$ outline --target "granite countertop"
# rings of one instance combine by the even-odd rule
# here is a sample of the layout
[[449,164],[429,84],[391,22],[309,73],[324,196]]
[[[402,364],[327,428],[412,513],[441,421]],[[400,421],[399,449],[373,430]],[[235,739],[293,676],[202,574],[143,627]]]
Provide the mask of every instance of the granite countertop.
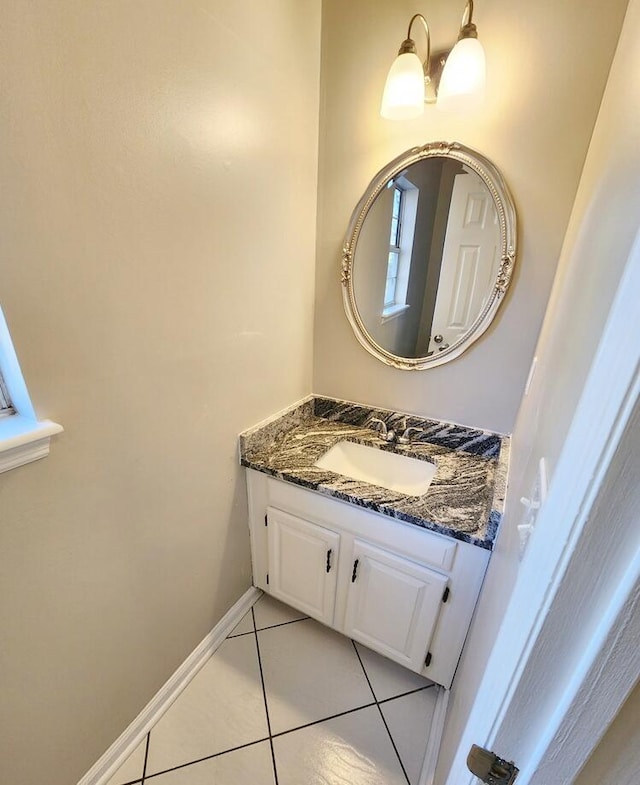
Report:
[[[489,432],[318,396],[312,396],[240,435],[240,458],[241,465],[373,511],[491,550],[502,515],[508,470],[509,437]],[[314,462],[336,443],[344,439],[436,463],[436,474],[426,494],[418,497],[401,494],[316,467]],[[371,418],[378,418],[397,431],[409,426],[421,427],[422,433],[414,434],[410,445],[390,444],[383,441],[371,425]]]

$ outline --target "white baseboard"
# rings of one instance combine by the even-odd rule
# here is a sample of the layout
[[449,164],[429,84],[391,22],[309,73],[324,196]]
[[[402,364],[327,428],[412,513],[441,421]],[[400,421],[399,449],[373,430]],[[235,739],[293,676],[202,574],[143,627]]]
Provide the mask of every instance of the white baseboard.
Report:
[[149,731],[166,711],[255,602],[263,593],[258,589],[252,586],[232,607],[174,673],[128,727],[81,779],[77,785],[104,785],[138,745]]
[[442,739],[450,691],[440,686],[436,686],[438,693],[435,709],[433,714],[427,747],[423,764],[418,782],[418,785],[433,785],[438,757]]

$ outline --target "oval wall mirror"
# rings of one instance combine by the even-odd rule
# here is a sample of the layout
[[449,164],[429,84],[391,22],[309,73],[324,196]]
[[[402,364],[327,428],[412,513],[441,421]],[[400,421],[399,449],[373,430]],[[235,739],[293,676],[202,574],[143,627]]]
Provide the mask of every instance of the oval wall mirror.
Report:
[[438,142],[415,148],[398,157],[376,175],[353,213],[344,246],[342,265],[343,298],[347,316],[360,343],[378,359],[397,368],[419,370],[439,365],[458,357],[489,327],[509,286],[516,255],[516,224],[514,204],[501,175],[490,161],[462,144]]

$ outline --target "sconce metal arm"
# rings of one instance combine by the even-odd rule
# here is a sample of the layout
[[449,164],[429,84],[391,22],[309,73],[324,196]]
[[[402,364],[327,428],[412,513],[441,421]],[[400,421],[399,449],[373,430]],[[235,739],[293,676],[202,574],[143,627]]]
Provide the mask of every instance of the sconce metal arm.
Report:
[[411,18],[408,28],[407,38],[402,43],[398,53],[399,55],[408,53],[417,54],[417,50],[415,42],[411,36],[412,27],[415,21],[419,19],[423,26],[426,35],[427,47],[426,57],[423,62],[423,67],[425,78],[429,78],[430,70],[431,48],[430,32],[427,21],[423,15],[418,13]]
[[465,38],[476,38],[478,37],[476,25],[472,21],[474,6],[473,0],[467,0],[464,12],[462,17],[460,30],[458,40],[461,40]]

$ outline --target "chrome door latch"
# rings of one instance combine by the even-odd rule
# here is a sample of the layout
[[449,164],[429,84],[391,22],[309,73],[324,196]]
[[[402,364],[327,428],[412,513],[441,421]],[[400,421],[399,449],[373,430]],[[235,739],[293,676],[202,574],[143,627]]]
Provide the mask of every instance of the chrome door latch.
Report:
[[467,766],[470,771],[484,783],[488,785],[512,785],[517,777],[519,770],[513,762],[509,762],[499,757],[495,753],[473,744],[467,758]]

